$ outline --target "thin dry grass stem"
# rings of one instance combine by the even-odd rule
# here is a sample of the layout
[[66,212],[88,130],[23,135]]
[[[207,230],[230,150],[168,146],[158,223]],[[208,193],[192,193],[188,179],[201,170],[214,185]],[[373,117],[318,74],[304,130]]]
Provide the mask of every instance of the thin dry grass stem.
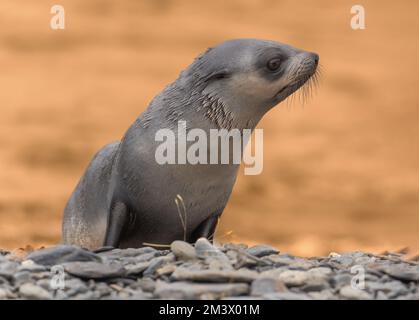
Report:
[[[219,236],[218,239],[218,240],[229,237],[232,235],[233,235],[233,230],[231,230],[224,233],[224,234]],[[209,239],[213,239],[215,232],[209,237]]]
[[[177,193],[175,200],[175,204],[176,204],[179,216],[183,229],[184,234],[183,239],[185,241],[186,241],[187,231],[187,214],[186,209],[183,198],[178,194]],[[182,214],[183,211],[183,216]]]
[[155,247],[162,248],[170,248],[170,244],[159,244],[155,243],[143,242],[142,244],[145,246]]

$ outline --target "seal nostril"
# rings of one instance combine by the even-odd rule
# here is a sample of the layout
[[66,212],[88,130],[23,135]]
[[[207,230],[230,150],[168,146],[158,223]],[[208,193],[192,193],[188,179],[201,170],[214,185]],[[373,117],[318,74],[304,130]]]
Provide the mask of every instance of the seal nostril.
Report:
[[318,54],[314,53],[311,53],[313,59],[316,66],[317,66],[319,61],[319,57]]

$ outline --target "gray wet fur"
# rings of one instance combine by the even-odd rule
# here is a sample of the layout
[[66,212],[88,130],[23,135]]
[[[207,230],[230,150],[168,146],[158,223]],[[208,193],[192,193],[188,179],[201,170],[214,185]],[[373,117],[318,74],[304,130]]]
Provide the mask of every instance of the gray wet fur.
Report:
[[[238,39],[225,42],[200,54],[187,69],[180,73],[179,77],[152,100],[148,107],[129,128],[122,140],[106,145],[94,157],[70,198],[65,208],[62,230],[64,243],[73,244],[92,249],[106,245],[122,247],[140,247],[147,243],[168,245],[175,240],[185,240],[192,243],[201,236],[211,237],[215,231],[216,224],[226,205],[236,179],[239,165],[235,164],[182,164],[160,165],[155,161],[155,150],[160,143],[154,139],[158,129],[167,128],[177,131],[179,120],[186,121],[186,129],[199,128],[209,133],[209,129],[254,129],[264,114],[277,104],[285,99],[308,81],[317,69],[318,55],[276,42],[252,39]],[[177,195],[182,196],[186,210],[186,223],[183,227],[175,201]]]

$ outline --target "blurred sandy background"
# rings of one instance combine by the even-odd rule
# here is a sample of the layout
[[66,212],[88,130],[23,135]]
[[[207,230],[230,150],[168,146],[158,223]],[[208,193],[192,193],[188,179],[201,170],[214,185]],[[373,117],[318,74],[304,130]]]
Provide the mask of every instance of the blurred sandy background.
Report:
[[[133,0],[65,0],[57,1],[25,0],[1,0],[0,5],[0,215],[0,248],[14,248],[30,244],[34,246],[53,244],[60,240],[62,210],[67,199],[94,153],[104,144],[119,139],[152,98],[204,49],[230,38],[252,37],[276,40],[319,53],[324,75],[316,95],[303,107],[297,102],[287,108],[285,103],[271,111],[259,125],[264,130],[264,172],[258,176],[240,176],[218,231],[219,241],[264,242],[294,254],[309,255],[326,254],[332,251],[365,250],[376,252],[408,246],[419,252],[419,124],[419,76],[418,1],[361,1],[366,10],[366,30],[354,31],[350,27],[352,1],[231,0],[227,1]],[[50,30],[50,7],[58,2],[66,9],[66,30]]]

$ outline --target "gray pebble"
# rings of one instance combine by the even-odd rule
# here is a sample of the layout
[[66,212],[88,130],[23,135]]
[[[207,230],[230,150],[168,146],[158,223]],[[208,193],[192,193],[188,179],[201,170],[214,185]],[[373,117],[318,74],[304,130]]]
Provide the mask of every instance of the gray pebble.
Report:
[[279,267],[280,266],[288,266],[288,268],[295,269],[306,270],[315,267],[319,264],[315,261],[291,256],[287,254],[282,254],[284,255],[273,255],[265,256],[264,259],[268,259],[267,260],[272,262],[275,266]]
[[247,249],[246,251],[250,254],[257,257],[261,257],[274,254],[278,254],[279,252],[280,251],[271,246],[267,245],[257,245]]
[[17,270],[20,271],[25,271],[38,272],[42,272],[47,270],[48,269],[44,266],[39,264],[37,264],[32,260],[24,260],[18,268]]
[[82,261],[93,261],[100,262],[101,260],[99,256],[93,253],[75,246],[63,245],[59,245],[54,247],[43,249],[31,253],[26,257],[38,264],[46,266],[50,266],[62,264],[67,262]]
[[309,278],[309,274],[308,273],[304,271],[292,270],[286,270],[280,274],[278,278],[282,281],[288,286],[300,286],[304,284]]
[[96,262],[68,262],[63,265],[66,272],[77,277],[87,279],[102,279],[120,277],[125,275],[126,271],[122,265],[114,263],[112,264],[108,264]]
[[193,260],[197,258],[197,256],[194,247],[188,243],[184,241],[177,240],[177,241],[172,242],[171,247],[171,249],[176,258],[180,260]]
[[347,299],[356,300],[368,300],[373,298],[373,296],[367,292],[363,290],[355,288],[349,285],[342,287],[339,291],[340,296]]
[[321,291],[317,291],[309,292],[308,294],[312,299],[317,300],[335,300],[339,298],[333,294],[334,293],[329,290],[323,290]]
[[27,271],[21,271],[14,274],[15,284],[18,285],[24,283],[29,282],[31,278],[31,273]]
[[166,299],[200,299],[205,297],[208,298],[210,297],[215,299],[229,296],[247,294],[249,291],[249,285],[242,283],[238,283],[232,284],[228,283],[224,284],[204,283],[201,284],[179,281],[181,282],[168,283],[160,281],[157,281],[156,286],[155,293],[159,298]]
[[387,295],[395,297],[399,295],[403,295],[409,293],[409,289],[403,283],[399,281],[394,280],[382,283],[384,282],[373,282],[367,281],[365,286],[368,291],[380,291],[387,294]]
[[394,266],[382,268],[381,270],[393,278],[405,281],[410,281],[419,282],[419,266],[412,266],[405,264],[399,264]]
[[140,275],[150,266],[151,262],[152,261],[147,261],[145,262],[141,262],[131,265],[126,265],[125,268],[127,271],[127,275],[131,276],[134,275]]
[[190,270],[182,267],[178,267],[171,275],[171,279],[178,281],[188,280],[189,281],[214,282],[250,282],[254,280],[258,277],[257,273],[253,271],[244,269],[232,271],[228,270],[213,270],[209,269],[205,270]]
[[277,292],[279,293],[271,293],[263,295],[263,298],[269,300],[312,300],[312,298],[308,295],[304,293],[283,292],[282,292]]
[[153,279],[149,278],[143,278],[139,279],[134,283],[130,285],[130,288],[134,289],[132,290],[137,290],[139,287],[142,291],[147,292],[153,292],[155,289],[156,283]]
[[155,258],[151,261],[149,266],[144,270],[143,275],[145,277],[153,277],[157,270],[158,269],[162,267],[166,264],[174,261],[174,255],[166,255],[168,256],[164,256]]
[[206,238],[200,238],[196,241],[195,246],[195,250],[197,257],[202,259],[209,258],[214,258],[221,259],[227,261],[229,261],[228,257],[216,247],[211,244]]
[[272,278],[259,278],[254,280],[251,284],[251,289],[250,294],[253,296],[262,296],[266,294],[278,292],[284,292],[288,291],[288,290],[284,283],[278,279]]
[[24,298],[32,300],[39,299],[51,299],[51,295],[47,290],[43,289],[43,288],[31,283],[25,283],[19,287],[19,294]]

